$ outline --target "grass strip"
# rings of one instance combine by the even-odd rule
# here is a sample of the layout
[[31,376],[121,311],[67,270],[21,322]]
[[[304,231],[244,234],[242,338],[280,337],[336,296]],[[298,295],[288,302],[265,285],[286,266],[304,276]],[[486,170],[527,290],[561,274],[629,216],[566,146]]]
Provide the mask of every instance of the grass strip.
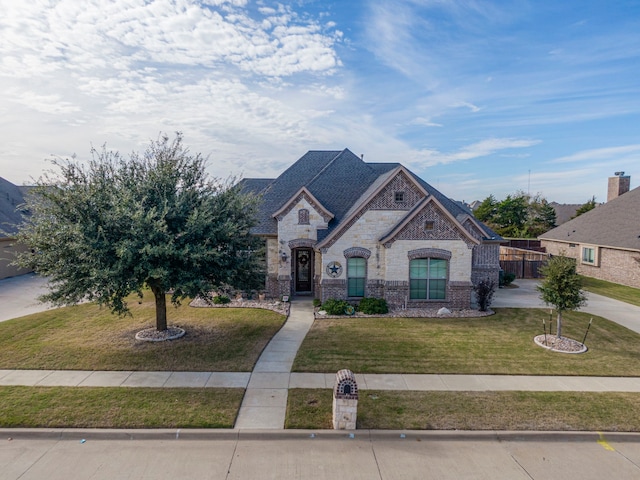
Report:
[[111,314],[109,310],[92,304],[86,304],[47,311],[0,323],[0,369],[116,370],[213,371],[251,371],[264,347],[285,321],[285,316],[269,310],[246,308],[192,308],[185,304],[177,308],[168,307],[169,324],[183,327],[187,333],[183,338],[167,342],[143,342],[135,340],[135,334],[143,329],[155,326],[155,305],[152,296],[147,296],[139,302],[136,296],[128,298],[132,316],[119,317]]
[[[640,393],[542,392],[412,392],[361,390],[358,404],[357,429],[407,430],[482,430],[585,431],[607,431],[640,432]],[[328,389],[294,389],[289,391],[287,413],[285,427],[292,429],[332,429],[332,391]]]
[[496,315],[478,318],[345,318],[316,320],[298,352],[292,370],[299,372],[334,372],[346,367],[357,373],[486,374],[616,376],[640,376],[640,335],[611,321],[584,313],[572,312],[564,315],[563,335],[582,342],[590,317],[594,318],[586,342],[589,352],[578,355],[561,354],[541,348],[532,341],[535,336],[543,333],[543,318],[547,323],[546,329],[549,333],[549,310],[529,309],[496,309]]
[[606,281],[584,276],[581,276],[582,284],[584,290],[597,294],[634,305],[640,306],[640,289],[613,283]]
[[121,429],[152,428],[232,428],[244,394],[244,389],[209,389],[177,388],[173,389],[139,388],[117,388],[113,387],[95,388],[3,386],[0,390],[0,428],[117,428]]

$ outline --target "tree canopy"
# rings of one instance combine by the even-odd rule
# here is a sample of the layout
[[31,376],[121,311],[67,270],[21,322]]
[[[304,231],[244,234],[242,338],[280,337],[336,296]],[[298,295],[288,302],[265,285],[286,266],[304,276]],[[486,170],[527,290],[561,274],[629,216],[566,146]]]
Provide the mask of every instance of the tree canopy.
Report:
[[127,159],[116,152],[92,149],[92,157],[86,166],[74,160],[53,160],[55,169],[39,179],[26,203],[32,214],[19,229],[18,240],[30,247],[35,254],[25,253],[17,261],[50,279],[50,291],[40,299],[59,305],[70,305],[86,300],[109,306],[115,314],[128,313],[126,297],[134,292],[142,295],[143,289],[150,288],[156,299],[156,329],[166,331],[166,293],[171,291],[171,301],[175,304],[188,297],[209,296],[211,290],[227,284],[241,288],[256,288],[263,277],[260,268],[259,241],[249,233],[254,222],[258,199],[242,193],[233,180],[223,181],[210,178],[205,171],[205,162],[200,154],[192,155],[184,146],[179,132],[174,139],[164,136],[152,142],[143,154],[133,153]]
[[474,212],[475,217],[484,222],[499,234],[506,237],[534,238],[555,227],[556,217],[555,211],[544,198],[539,195],[531,196],[521,191],[513,195],[509,195],[503,200],[498,202],[492,194],[484,199]]
[[592,195],[592,198],[580,206],[576,211],[575,215],[570,218],[575,218],[595,208],[597,204],[596,203],[596,197]]
[[562,325],[562,312],[575,310],[586,303],[586,296],[582,290],[581,278],[576,271],[576,264],[574,259],[563,256],[554,256],[549,259],[545,265],[540,268],[540,272],[543,276],[543,279],[537,288],[540,293],[540,298],[548,305],[552,305],[556,308],[557,314],[557,337],[561,337]]

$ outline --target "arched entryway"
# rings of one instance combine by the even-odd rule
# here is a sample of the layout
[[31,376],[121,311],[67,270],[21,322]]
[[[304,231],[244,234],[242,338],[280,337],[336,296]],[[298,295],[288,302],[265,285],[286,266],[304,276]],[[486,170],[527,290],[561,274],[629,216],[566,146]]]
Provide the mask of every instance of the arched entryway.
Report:
[[289,242],[289,246],[292,252],[292,268],[293,290],[293,295],[313,295],[314,281],[314,273],[315,253],[313,247],[315,241],[311,239],[296,239]]

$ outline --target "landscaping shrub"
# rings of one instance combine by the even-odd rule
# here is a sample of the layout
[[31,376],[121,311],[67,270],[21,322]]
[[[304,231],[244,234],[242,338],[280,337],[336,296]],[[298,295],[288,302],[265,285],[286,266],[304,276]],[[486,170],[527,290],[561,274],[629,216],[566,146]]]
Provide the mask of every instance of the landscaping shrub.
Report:
[[314,298],[313,301],[313,306],[316,307],[320,307],[321,303],[322,303],[320,299]]
[[477,302],[479,306],[479,310],[484,312],[488,309],[492,301],[496,286],[494,281],[489,279],[484,279],[474,286],[474,290]]
[[220,295],[213,297],[213,303],[216,304],[227,304],[231,301],[229,297],[225,295]]
[[359,311],[366,314],[385,314],[389,311],[387,303],[385,298],[363,297],[359,304]]
[[501,286],[507,286],[509,285],[515,280],[516,276],[514,273],[505,273],[502,277],[502,282]]
[[322,305],[322,309],[326,311],[330,315],[345,315],[345,309],[351,305],[344,300],[339,300],[334,298],[330,298],[325,301]]

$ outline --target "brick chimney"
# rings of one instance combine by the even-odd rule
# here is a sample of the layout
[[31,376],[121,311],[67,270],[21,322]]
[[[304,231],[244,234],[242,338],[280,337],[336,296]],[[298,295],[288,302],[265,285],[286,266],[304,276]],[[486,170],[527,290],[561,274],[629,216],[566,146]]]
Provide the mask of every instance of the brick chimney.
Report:
[[615,172],[614,177],[609,177],[608,182],[608,189],[607,202],[629,191],[630,189],[630,176],[625,176],[623,171],[619,172]]

